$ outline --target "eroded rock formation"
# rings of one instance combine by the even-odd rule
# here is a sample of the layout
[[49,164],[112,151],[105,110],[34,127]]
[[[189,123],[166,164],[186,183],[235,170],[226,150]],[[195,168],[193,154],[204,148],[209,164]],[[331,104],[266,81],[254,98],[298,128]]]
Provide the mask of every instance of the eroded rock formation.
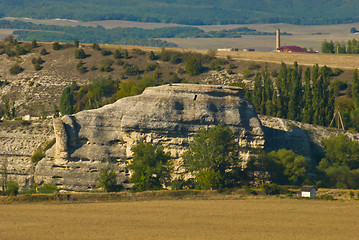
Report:
[[[182,171],[180,165],[182,153],[186,150],[192,137],[199,129],[212,127],[221,123],[230,126],[236,136],[242,154],[245,159],[253,148],[263,148],[267,151],[277,150],[282,148],[291,149],[298,154],[304,155],[308,161],[321,150],[321,140],[339,132],[338,130],[261,115],[259,120],[252,105],[243,96],[243,90],[233,87],[202,85],[186,85],[174,84],[146,89],[141,95],[121,99],[114,103],[98,109],[80,112],[74,115],[56,119],[52,123],[48,120],[33,121],[30,125],[23,124],[19,121],[11,121],[0,123],[0,167],[6,158],[8,164],[9,180],[16,180],[21,187],[29,187],[34,180],[39,183],[50,182],[58,184],[59,188],[64,190],[85,191],[96,189],[98,173],[102,167],[110,165],[117,172],[118,182],[126,183],[130,174],[126,171],[126,164],[132,157],[131,147],[141,141],[150,142],[164,146],[166,151],[170,151],[178,172]],[[30,156],[37,150],[55,138],[57,143],[46,152],[46,157],[36,164],[31,161]],[[359,140],[359,134],[339,131],[348,135],[352,139]]]
[[187,148],[192,137],[199,129],[212,127],[219,124],[229,125],[235,134],[243,156],[247,157],[252,148],[264,148],[264,136],[261,124],[251,103],[243,98],[244,93],[242,89],[233,87],[202,85],[176,84],[149,88],[145,90],[143,94],[122,99],[114,103],[95,110],[83,111],[72,116],[65,116],[61,119],[54,120],[54,125],[56,140],[55,146],[47,152],[47,157],[37,164],[35,174],[35,181],[56,182],[61,188],[71,190],[84,191],[96,188],[96,179],[100,168],[106,164],[110,164],[118,174],[118,181],[123,182],[129,177],[125,169],[126,163],[132,156],[131,147],[141,141],[150,142],[163,145],[166,151],[170,151],[178,171],[182,171],[178,167],[181,160],[180,157]]

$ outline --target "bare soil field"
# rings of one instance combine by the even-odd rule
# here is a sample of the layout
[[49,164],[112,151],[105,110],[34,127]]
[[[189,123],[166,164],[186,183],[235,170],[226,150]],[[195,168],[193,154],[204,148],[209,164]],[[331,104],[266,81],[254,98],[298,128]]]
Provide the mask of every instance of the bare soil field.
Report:
[[359,232],[359,205],[357,201],[326,201],[277,199],[214,200],[176,200],[100,203],[74,204],[47,204],[49,203],[0,205],[0,225],[1,239],[142,239],[357,239]]

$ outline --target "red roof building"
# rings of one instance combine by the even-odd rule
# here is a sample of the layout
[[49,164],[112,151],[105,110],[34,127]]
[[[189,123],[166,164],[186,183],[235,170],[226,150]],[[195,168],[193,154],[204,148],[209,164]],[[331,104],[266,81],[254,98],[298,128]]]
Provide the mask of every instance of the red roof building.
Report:
[[309,51],[302,48],[298,46],[281,46],[277,48],[277,52],[281,52],[298,53],[317,53],[316,51],[310,50]]

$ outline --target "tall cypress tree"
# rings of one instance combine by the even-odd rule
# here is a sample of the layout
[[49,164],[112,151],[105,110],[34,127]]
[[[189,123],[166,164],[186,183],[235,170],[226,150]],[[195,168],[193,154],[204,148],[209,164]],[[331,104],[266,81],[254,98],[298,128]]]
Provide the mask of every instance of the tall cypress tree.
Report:
[[301,69],[300,71],[296,62],[295,62],[293,71],[292,69],[291,71],[290,78],[291,79],[290,84],[289,98],[288,109],[288,118],[294,120],[300,120],[301,112],[300,113],[302,98],[302,92],[301,73]]
[[355,69],[353,73],[352,91],[352,97],[355,108],[358,108],[359,106],[359,83],[357,69]]
[[313,110],[312,105],[312,89],[310,79],[311,73],[309,68],[307,68],[304,74],[304,80],[305,84],[303,98],[304,107],[303,108],[302,121],[307,123],[311,123],[312,121]]
[[73,114],[74,113],[73,108],[74,103],[73,92],[72,88],[69,86],[63,90],[60,101],[60,110],[62,115],[71,114]]
[[251,95],[252,101],[256,109],[257,113],[261,113],[263,111],[261,111],[262,93],[262,77],[260,73],[257,73],[255,78],[253,92],[252,97]]
[[277,78],[276,85],[278,93],[278,102],[277,107],[278,105],[278,111],[277,116],[279,117],[286,118],[287,116],[287,101],[288,93],[287,68],[285,64],[285,63],[282,62],[280,70]]

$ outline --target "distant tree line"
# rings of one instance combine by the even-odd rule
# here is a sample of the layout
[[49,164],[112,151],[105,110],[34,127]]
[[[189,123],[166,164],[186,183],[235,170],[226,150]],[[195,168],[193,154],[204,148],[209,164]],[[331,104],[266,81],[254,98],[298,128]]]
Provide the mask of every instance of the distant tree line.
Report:
[[[40,41],[49,42],[59,41],[62,42],[71,42],[75,39],[85,43],[95,42],[102,43],[109,43],[127,45],[131,44],[136,45],[167,46],[176,46],[154,38],[239,38],[243,35],[274,35],[274,32],[262,32],[245,27],[228,30],[206,32],[196,27],[171,27],[150,29],[134,28],[120,28],[106,29],[100,26],[96,27],[86,27],[78,26],[74,27],[66,26],[44,25],[30,23],[17,20],[13,21],[4,20],[0,20],[0,28],[24,29],[29,30],[37,30],[35,31],[15,31],[14,34],[19,35],[19,38],[29,41],[36,39]],[[281,34],[289,34],[285,32]]]
[[321,47],[321,52],[324,53],[328,53],[347,54],[359,54],[359,41],[355,39],[351,40],[348,40],[347,43],[341,42],[326,41],[322,42]]
[[[184,2],[179,0],[163,1],[150,0],[144,1],[139,0],[127,1],[121,1],[121,4],[115,4],[110,0],[105,0],[100,2],[93,0],[80,0],[76,1],[76,5],[67,1],[55,1],[37,0],[36,2],[26,1],[6,1],[0,3],[0,16],[19,17],[31,17],[37,19],[52,19],[56,18],[88,21],[111,20],[120,20],[144,22],[172,23],[192,25],[231,24],[266,23],[285,23],[309,25],[350,23],[359,21],[357,14],[359,8],[355,0],[342,1],[332,0],[325,4],[321,2],[315,2],[307,0],[285,2],[276,0],[249,2],[245,0],[201,1],[197,0]],[[316,10],[321,8],[321,12]]]

